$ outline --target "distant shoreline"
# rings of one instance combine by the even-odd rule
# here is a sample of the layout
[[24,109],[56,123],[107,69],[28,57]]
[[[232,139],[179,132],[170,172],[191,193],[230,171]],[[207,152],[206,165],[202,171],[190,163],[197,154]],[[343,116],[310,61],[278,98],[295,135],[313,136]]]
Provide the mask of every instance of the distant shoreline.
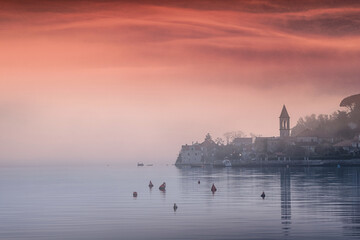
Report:
[[[289,166],[316,166],[314,167],[323,166],[360,166],[360,159],[333,159],[331,160],[278,160],[256,161],[236,161],[232,162],[232,167],[268,167]],[[175,166],[180,167],[186,166],[193,167],[204,167],[208,166],[213,167],[226,167],[221,163],[215,163],[213,164],[175,164]]]

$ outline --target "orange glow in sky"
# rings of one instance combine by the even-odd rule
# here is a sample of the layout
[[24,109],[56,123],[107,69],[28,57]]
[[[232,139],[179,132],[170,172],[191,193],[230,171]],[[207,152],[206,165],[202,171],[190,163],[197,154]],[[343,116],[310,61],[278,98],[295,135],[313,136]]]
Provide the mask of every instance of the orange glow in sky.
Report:
[[215,137],[221,137],[224,132],[236,130],[270,136],[278,136],[278,119],[283,103],[287,106],[293,127],[299,117],[314,113],[330,114],[337,109],[342,98],[360,91],[360,3],[356,1],[287,1],[283,0],[235,1],[140,1],[65,1],[36,1],[16,0],[0,2],[0,164],[105,163],[159,162],[173,163],[182,144],[201,141],[208,132]]

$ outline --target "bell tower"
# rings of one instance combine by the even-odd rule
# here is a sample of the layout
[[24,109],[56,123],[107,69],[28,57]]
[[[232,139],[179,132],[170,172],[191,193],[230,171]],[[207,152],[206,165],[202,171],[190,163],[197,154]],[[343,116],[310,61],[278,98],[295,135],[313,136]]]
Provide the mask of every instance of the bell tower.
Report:
[[290,117],[284,104],[279,118],[280,126],[280,137],[289,137],[290,135]]

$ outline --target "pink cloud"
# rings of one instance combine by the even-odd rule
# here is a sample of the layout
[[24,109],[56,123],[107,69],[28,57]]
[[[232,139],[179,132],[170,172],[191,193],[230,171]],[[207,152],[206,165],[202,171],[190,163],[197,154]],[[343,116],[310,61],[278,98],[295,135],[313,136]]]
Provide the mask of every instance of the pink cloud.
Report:
[[[0,141],[10,148],[2,153],[9,157],[17,145],[27,150],[15,157],[20,158],[27,155],[46,157],[54,152],[69,150],[66,158],[77,157],[88,158],[93,155],[111,152],[109,159],[125,152],[127,157],[132,156],[132,144],[139,144],[150,152],[157,145],[163,145],[168,150],[160,154],[163,159],[174,157],[180,144],[199,139],[208,131],[220,136],[225,131],[238,129],[270,135],[277,134],[277,118],[282,104],[286,103],[294,124],[299,116],[312,113],[330,113],[336,109],[342,97],[351,94],[360,87],[359,76],[360,53],[358,23],[359,6],[350,1],[332,1],[331,6],[322,1],[306,1],[302,4],[286,1],[238,1],[228,2],[200,1],[189,4],[179,1],[170,4],[166,1],[142,1],[119,3],[115,1],[75,1],[71,4],[57,1],[43,1],[37,4],[26,1],[1,2],[0,35],[0,88],[4,91],[0,97],[0,109],[15,109],[13,113],[1,118],[3,137]],[[27,124],[20,124],[12,119],[28,119]],[[93,149],[90,155],[84,153],[87,147]],[[142,143],[136,142],[140,138],[147,139]],[[120,134],[131,137],[119,139]],[[117,145],[122,146],[121,151],[116,150]],[[41,149],[43,143],[49,148]]]

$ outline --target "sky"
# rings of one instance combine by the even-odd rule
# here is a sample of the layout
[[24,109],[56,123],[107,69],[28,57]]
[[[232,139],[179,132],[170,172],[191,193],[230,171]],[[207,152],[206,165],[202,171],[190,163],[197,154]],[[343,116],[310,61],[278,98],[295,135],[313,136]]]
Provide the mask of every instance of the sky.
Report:
[[278,120],[283,104],[287,107],[293,127],[299,118],[311,114],[329,114],[340,109],[339,104],[344,97],[360,92],[360,2],[347,0],[288,1],[284,0],[223,1],[203,0],[194,1],[136,0],[130,1],[70,0],[54,1],[46,0],[32,1],[22,0],[0,1],[0,165],[95,164],[133,164],[139,161],[147,163],[174,163],[181,145],[203,140],[208,131],[214,138],[222,137],[225,132],[239,130],[264,136],[279,136]]

